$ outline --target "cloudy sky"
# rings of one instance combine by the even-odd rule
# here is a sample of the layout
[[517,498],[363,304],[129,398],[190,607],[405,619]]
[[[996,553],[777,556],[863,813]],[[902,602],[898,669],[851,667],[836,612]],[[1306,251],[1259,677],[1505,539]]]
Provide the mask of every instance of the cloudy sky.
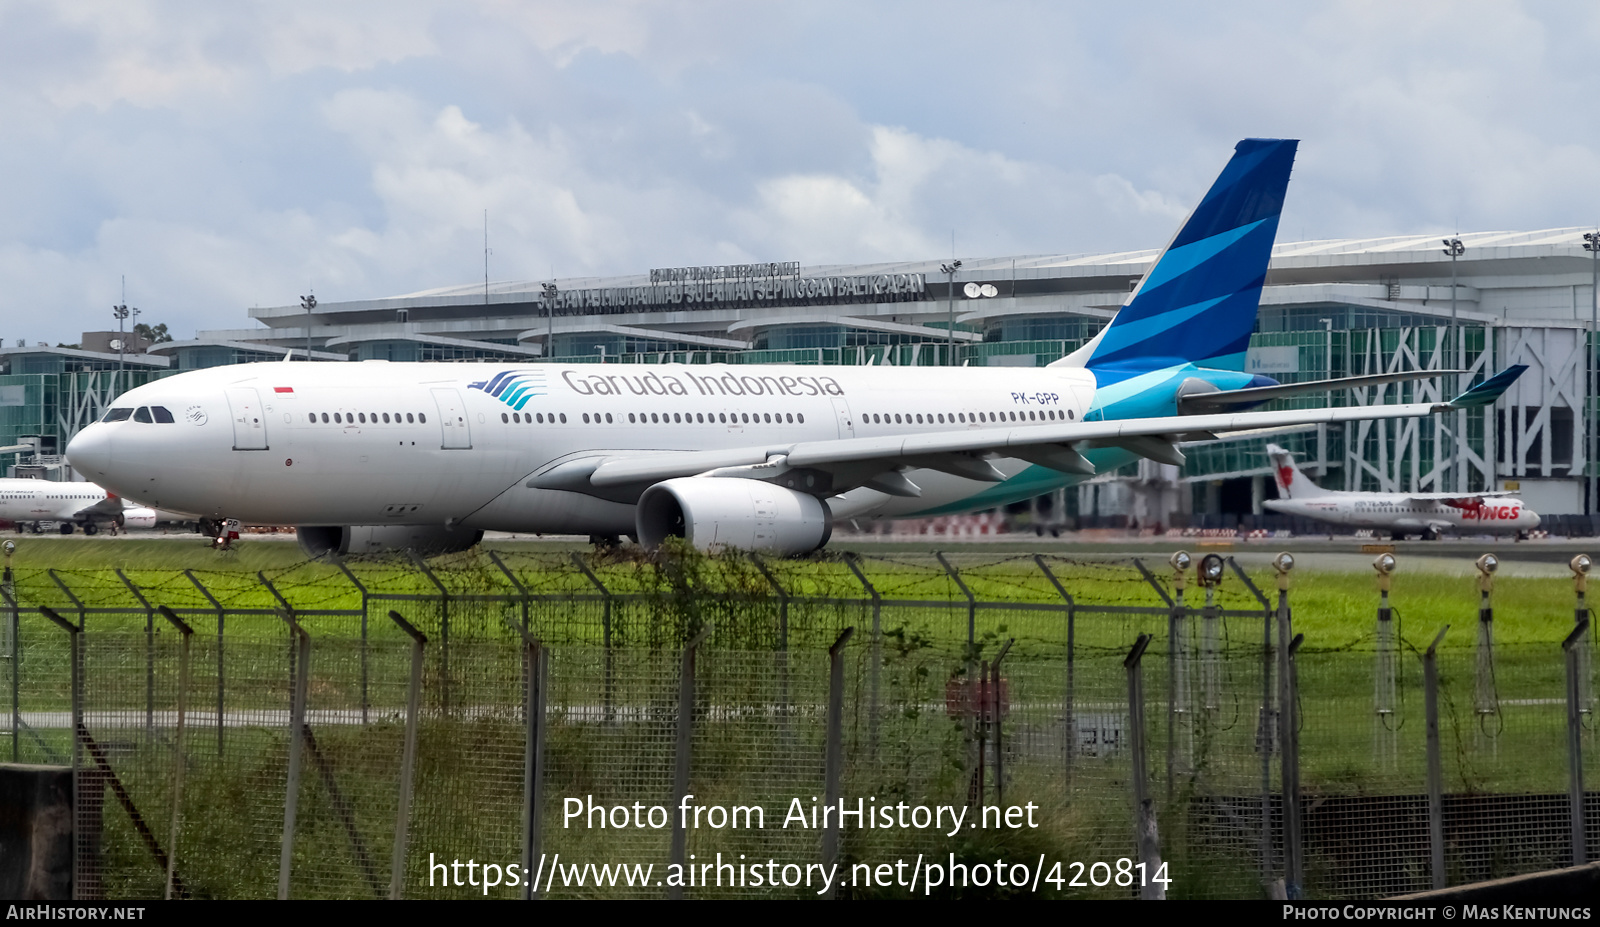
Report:
[[248,306],[292,304],[311,287],[322,301],[377,297],[482,279],[485,209],[496,281],[639,272],[655,266],[775,259],[815,263],[937,258],[966,257],[1160,247],[1244,135],[1303,138],[1280,240],[1568,226],[1600,222],[1600,94],[1592,83],[1600,10],[1593,2],[1067,3],[446,2],[0,2],[0,338],[56,342],[109,326],[125,275],[128,301],[184,339],[199,329],[248,327]]

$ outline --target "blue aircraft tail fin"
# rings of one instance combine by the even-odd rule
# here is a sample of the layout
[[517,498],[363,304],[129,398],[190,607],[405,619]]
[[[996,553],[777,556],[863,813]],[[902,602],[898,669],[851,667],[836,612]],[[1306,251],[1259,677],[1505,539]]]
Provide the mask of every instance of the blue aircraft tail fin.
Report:
[[1183,363],[1223,370],[1242,371],[1297,146],[1297,140],[1247,139],[1240,142],[1221,174],[1107,328],[1088,346],[1088,356],[1074,359],[1111,380]]

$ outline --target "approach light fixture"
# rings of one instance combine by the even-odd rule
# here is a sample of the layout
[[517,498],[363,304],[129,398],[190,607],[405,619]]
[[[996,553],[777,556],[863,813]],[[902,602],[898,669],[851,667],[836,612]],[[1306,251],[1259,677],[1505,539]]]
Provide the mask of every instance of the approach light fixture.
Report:
[[6,540],[0,547],[7,558],[11,557],[15,553],[16,545],[14,541]]
[[1180,572],[1186,572],[1190,567],[1192,563],[1191,555],[1186,551],[1180,550],[1171,555],[1169,562],[1174,569]]
[[1499,563],[1498,558],[1492,554],[1486,553],[1478,558],[1475,563],[1476,569],[1485,576],[1491,575],[1497,571]]
[[1381,576],[1387,576],[1393,573],[1396,567],[1397,560],[1391,553],[1383,553],[1374,559],[1372,566]]
[[1273,564],[1276,571],[1281,574],[1287,574],[1292,570],[1295,564],[1294,557],[1289,552],[1282,552],[1274,559]]
[[1569,567],[1575,575],[1585,575],[1590,571],[1592,564],[1591,558],[1586,554],[1578,554],[1571,559]]
[[1207,554],[1202,558],[1199,569],[1201,583],[1207,586],[1213,586],[1221,582],[1225,565],[1222,556],[1215,554]]

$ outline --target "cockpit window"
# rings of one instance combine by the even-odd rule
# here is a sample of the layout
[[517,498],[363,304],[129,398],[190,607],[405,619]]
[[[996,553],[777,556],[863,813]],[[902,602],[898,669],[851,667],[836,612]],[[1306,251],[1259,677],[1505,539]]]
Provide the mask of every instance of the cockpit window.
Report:
[[140,407],[134,414],[133,419],[135,422],[146,423],[152,423],[152,418],[149,407]]
[[175,423],[174,415],[164,407],[156,406],[151,407],[152,415],[156,423]]
[[106,423],[124,421],[130,418],[133,413],[133,409],[129,408],[112,408],[106,414],[101,421]]

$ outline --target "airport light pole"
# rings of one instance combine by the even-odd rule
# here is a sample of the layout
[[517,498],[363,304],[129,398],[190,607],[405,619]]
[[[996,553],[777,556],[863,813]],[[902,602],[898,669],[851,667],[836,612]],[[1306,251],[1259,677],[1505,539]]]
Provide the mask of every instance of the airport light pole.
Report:
[[1588,509],[1591,515],[1600,512],[1600,501],[1597,497],[1597,482],[1596,457],[1600,455],[1600,435],[1597,436],[1596,395],[1600,390],[1600,371],[1597,371],[1596,350],[1596,340],[1600,338],[1600,231],[1583,234],[1583,248],[1591,254],[1592,276],[1591,325],[1586,353],[1589,378],[1588,401],[1590,405],[1590,413],[1588,417]]
[[547,339],[545,345],[545,359],[549,360],[553,355],[553,310],[554,302],[559,291],[555,282],[541,284],[542,298],[545,307],[547,320]]
[[[1452,282],[1451,287],[1451,321],[1448,337],[1450,363],[1453,369],[1460,368],[1459,335],[1457,316],[1457,260],[1464,252],[1464,246],[1459,238],[1443,239],[1444,251],[1451,259]],[[1444,458],[1448,468],[1442,489],[1450,491],[1456,482],[1454,478],[1456,467],[1453,458],[1459,454],[1460,444],[1458,435],[1464,412],[1458,410],[1452,418],[1450,433],[1453,437],[1450,446],[1450,455]],[[1459,377],[1453,374],[1449,379],[1451,383],[1450,396],[1441,398],[1446,401],[1459,393]]]
[[948,364],[954,366],[956,363],[954,348],[954,298],[955,294],[954,283],[954,276],[963,264],[960,260],[954,260],[950,262],[941,264],[940,271],[946,274],[949,286],[948,333]]
[[312,313],[317,305],[317,301],[314,295],[301,296],[301,303],[307,314],[306,347],[307,354],[306,361],[310,362],[312,358]]
[[126,321],[130,316],[130,311],[135,319],[140,311],[136,308],[131,310],[125,303],[113,305],[113,313],[119,324],[119,332],[118,347],[119,359],[118,376],[119,382],[124,380],[125,374]]

